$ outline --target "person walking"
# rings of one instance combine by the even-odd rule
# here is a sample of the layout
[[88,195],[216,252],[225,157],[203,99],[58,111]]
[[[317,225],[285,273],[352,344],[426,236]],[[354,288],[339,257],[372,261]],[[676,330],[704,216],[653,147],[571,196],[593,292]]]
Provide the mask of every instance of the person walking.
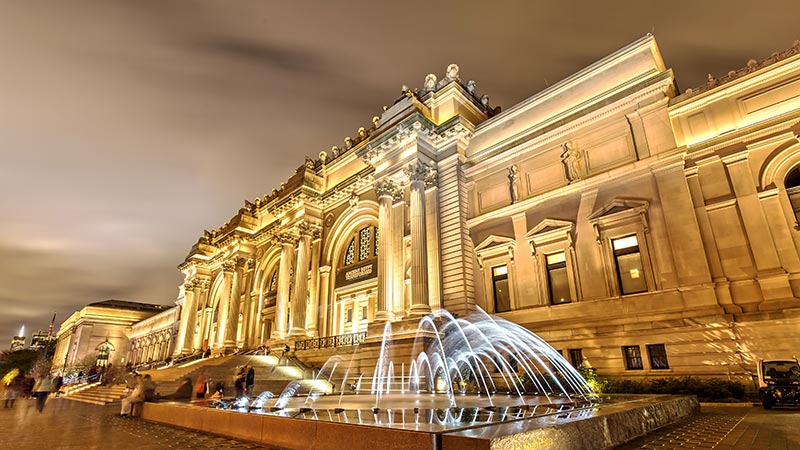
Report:
[[253,397],[254,380],[255,374],[253,366],[248,364],[246,367],[247,370],[245,380],[245,384],[246,388],[245,392],[247,396]]
[[53,383],[49,374],[41,374],[36,380],[33,389],[33,393],[36,398],[36,407],[39,412],[42,413],[48,396],[53,390]]

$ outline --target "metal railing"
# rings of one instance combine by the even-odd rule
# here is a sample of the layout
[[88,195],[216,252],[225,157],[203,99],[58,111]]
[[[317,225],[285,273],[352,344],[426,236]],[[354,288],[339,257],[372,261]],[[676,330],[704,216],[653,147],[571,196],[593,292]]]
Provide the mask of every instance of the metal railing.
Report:
[[355,333],[323,337],[295,342],[295,351],[302,350],[318,349],[342,347],[353,346],[360,344],[366,339],[366,332],[358,332],[360,333]]

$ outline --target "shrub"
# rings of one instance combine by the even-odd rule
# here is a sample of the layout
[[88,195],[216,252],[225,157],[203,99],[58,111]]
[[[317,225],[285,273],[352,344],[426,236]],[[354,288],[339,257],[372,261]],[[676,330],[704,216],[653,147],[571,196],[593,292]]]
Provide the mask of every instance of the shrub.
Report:
[[741,382],[712,378],[680,377],[645,380],[613,379],[605,379],[601,381],[604,393],[661,394],[696,395],[700,401],[720,401],[741,400],[745,398],[746,387]]

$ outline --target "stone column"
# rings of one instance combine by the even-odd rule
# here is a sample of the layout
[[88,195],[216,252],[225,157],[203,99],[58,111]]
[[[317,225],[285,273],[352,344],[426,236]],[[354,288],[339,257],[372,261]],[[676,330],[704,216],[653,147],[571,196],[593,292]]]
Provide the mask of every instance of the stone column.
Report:
[[378,229],[379,233],[378,248],[378,285],[377,306],[375,320],[384,321],[393,319],[393,311],[391,310],[393,290],[392,268],[392,210],[393,196],[397,186],[391,180],[383,180],[376,183],[375,190],[379,200],[379,220]]
[[298,244],[297,261],[295,273],[294,295],[292,313],[292,320],[293,326],[289,334],[291,336],[307,336],[305,327],[306,323],[307,298],[308,294],[308,274],[311,245],[311,236],[312,230],[306,224],[302,224],[300,228],[300,236]]
[[426,231],[425,202],[425,179],[431,175],[432,169],[423,163],[416,161],[405,168],[405,172],[410,181],[410,213],[411,235],[411,285],[412,293],[410,315],[422,315],[430,313],[428,287]]
[[313,233],[312,238],[311,264],[309,289],[310,297],[310,311],[307,312],[307,318],[306,327],[309,334],[314,337],[319,336],[318,323],[318,319],[320,315],[319,300],[319,264],[321,240],[319,231],[318,230]]
[[391,232],[386,236],[382,236],[381,239],[387,239],[391,240],[391,249],[392,275],[391,279],[392,285],[392,290],[391,303],[387,303],[387,307],[396,316],[405,314],[405,250],[404,245],[405,223],[405,212],[406,204],[404,200],[404,190],[398,187],[394,194],[394,204],[392,208],[392,218],[390,226]]
[[288,321],[288,312],[290,288],[290,276],[292,256],[294,245],[294,240],[290,235],[284,234],[274,238],[274,243],[280,243],[282,247],[278,278],[278,283],[275,318],[275,325],[272,334],[272,338],[283,338],[287,335]]
[[220,296],[217,315],[218,319],[214,347],[220,349],[224,347],[227,324],[231,300],[231,290],[233,283],[233,277],[235,269],[235,263],[232,261],[225,261],[222,266],[223,270],[223,282],[222,291]]
[[185,323],[181,323],[181,330],[183,330],[183,336],[179,335],[180,354],[192,354],[196,323],[196,312],[197,306],[196,301],[199,297],[198,292],[200,289],[199,283],[196,284],[193,280],[184,284],[185,297],[182,314],[182,322],[185,321]]
[[226,324],[224,331],[224,349],[234,350],[237,346],[237,336],[238,332],[240,308],[242,288],[244,283],[246,269],[249,265],[250,260],[238,256],[235,260],[235,269],[233,274],[233,278],[229,305]]
[[179,355],[187,354],[191,351],[190,346],[186,345],[187,337],[192,334],[188,332],[189,316],[190,311],[195,307],[193,300],[194,294],[193,288],[194,288],[193,280],[189,279],[184,285],[184,301],[181,310],[181,317],[179,327],[177,344],[174,354]]
[[195,313],[196,317],[195,322],[199,319],[200,325],[200,329],[194,333],[191,346],[192,350],[202,349],[202,345],[204,337],[205,323],[205,312],[210,281],[207,279],[195,279]]
[[426,195],[425,199],[426,217],[427,266],[428,286],[429,299],[428,303],[432,309],[437,310],[443,308],[441,290],[441,263],[440,240],[439,207],[439,191],[436,173],[434,170],[431,175],[425,179]]
[[324,335],[326,336],[331,334],[329,328],[330,307],[329,292],[330,283],[329,279],[331,271],[331,266],[324,266],[319,268],[319,280],[320,292],[319,297],[321,322],[320,335]]

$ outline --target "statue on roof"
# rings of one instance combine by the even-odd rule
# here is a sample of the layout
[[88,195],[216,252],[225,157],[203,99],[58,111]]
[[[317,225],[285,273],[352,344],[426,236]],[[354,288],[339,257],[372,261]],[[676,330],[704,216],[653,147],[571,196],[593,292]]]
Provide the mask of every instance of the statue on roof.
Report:
[[437,78],[435,74],[431,73],[425,77],[425,79],[423,87],[423,92],[427,92],[434,91],[436,90],[437,82]]
[[450,64],[447,68],[446,74],[446,78],[448,81],[459,80],[459,66],[456,64]]

